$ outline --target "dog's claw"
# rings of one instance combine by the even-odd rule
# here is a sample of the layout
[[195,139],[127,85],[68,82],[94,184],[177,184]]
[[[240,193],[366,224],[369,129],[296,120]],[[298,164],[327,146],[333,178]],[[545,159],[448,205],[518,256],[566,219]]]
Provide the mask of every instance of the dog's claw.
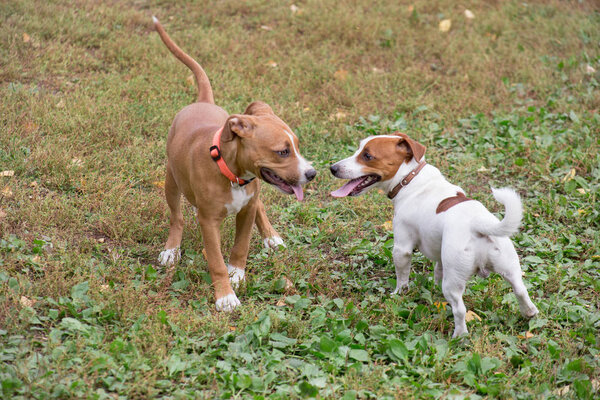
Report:
[[408,286],[408,282],[404,282],[406,283],[397,283],[395,290],[391,293],[391,295],[395,295],[400,293]]
[[241,305],[241,303],[237,297],[235,293],[232,293],[227,295],[216,300],[215,304],[217,311],[231,312],[237,307]]
[[163,266],[169,266],[174,264],[179,260],[181,256],[181,252],[179,247],[174,247],[176,248],[166,249],[160,253],[158,259],[159,263]]

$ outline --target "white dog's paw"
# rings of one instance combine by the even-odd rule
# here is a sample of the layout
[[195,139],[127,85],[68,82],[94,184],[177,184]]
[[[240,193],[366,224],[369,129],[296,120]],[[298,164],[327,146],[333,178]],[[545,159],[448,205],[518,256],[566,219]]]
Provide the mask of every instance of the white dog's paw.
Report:
[[285,249],[287,247],[281,238],[281,237],[277,236],[274,236],[269,238],[265,238],[263,241],[264,247],[268,249],[278,249],[280,245],[281,247],[282,245]]
[[453,333],[452,338],[456,338],[468,335],[468,330],[465,325],[464,327],[456,327]]
[[227,264],[227,266],[228,274],[230,278],[230,282],[233,288],[236,289],[239,287],[240,282],[244,280],[245,278],[245,270],[234,266],[229,264]]
[[402,282],[398,281],[395,290],[390,294],[395,295],[401,293],[404,289],[408,287],[408,281],[404,282]]
[[535,305],[532,305],[529,309],[525,310],[521,310],[521,314],[526,318],[532,318],[536,316],[539,312],[539,311]]
[[175,247],[177,248],[167,249],[165,250],[160,253],[158,259],[159,263],[163,266],[169,266],[174,264],[179,260],[181,256],[181,252],[179,247]]
[[222,311],[229,312],[233,311],[237,307],[241,305],[241,303],[234,292],[216,300],[215,305],[217,311]]

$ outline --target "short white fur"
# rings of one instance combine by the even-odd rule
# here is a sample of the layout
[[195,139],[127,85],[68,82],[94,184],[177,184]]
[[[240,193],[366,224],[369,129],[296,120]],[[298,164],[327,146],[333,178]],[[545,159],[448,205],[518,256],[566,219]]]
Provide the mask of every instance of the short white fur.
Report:
[[176,248],[168,249],[163,250],[159,255],[158,260],[160,264],[160,265],[165,266],[173,265],[174,264],[179,260],[181,255],[180,249],[181,248],[177,247]]
[[250,200],[254,194],[247,194],[245,187],[236,187],[236,185],[232,185],[231,189],[232,201],[231,203],[225,204],[226,210],[227,208],[228,215],[237,214]]
[[298,160],[298,171],[300,179],[299,182],[300,184],[304,184],[308,182],[306,178],[306,172],[312,168],[311,164],[307,161],[301,156],[296,148],[294,140],[294,136],[288,131],[284,131],[289,138],[291,142],[293,151]]

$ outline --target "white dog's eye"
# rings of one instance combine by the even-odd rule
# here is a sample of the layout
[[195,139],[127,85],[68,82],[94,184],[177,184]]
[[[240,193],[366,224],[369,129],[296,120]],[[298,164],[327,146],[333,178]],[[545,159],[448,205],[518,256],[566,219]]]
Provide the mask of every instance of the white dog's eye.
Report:
[[275,153],[284,158],[289,156],[289,149],[286,148],[286,149],[279,151],[275,151]]
[[374,159],[375,157],[371,155],[367,152],[364,152],[362,156],[365,161],[370,161]]

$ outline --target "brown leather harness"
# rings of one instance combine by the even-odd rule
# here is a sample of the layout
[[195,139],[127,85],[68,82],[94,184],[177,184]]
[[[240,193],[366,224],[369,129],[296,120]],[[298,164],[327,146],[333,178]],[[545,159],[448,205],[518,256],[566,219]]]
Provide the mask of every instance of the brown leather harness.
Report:
[[[458,191],[456,196],[446,198],[441,201],[436,209],[436,215],[446,211],[452,207],[460,203],[467,201],[473,200],[473,199],[466,197],[464,193]],[[410,183],[423,168],[426,164],[426,162],[422,161],[399,183],[387,194],[388,198],[393,199],[401,189]]]
[[449,197],[441,201],[436,209],[436,214],[439,214],[446,211],[452,207],[462,202],[468,201],[473,199],[466,197],[464,193],[460,192],[457,192],[457,196]]

